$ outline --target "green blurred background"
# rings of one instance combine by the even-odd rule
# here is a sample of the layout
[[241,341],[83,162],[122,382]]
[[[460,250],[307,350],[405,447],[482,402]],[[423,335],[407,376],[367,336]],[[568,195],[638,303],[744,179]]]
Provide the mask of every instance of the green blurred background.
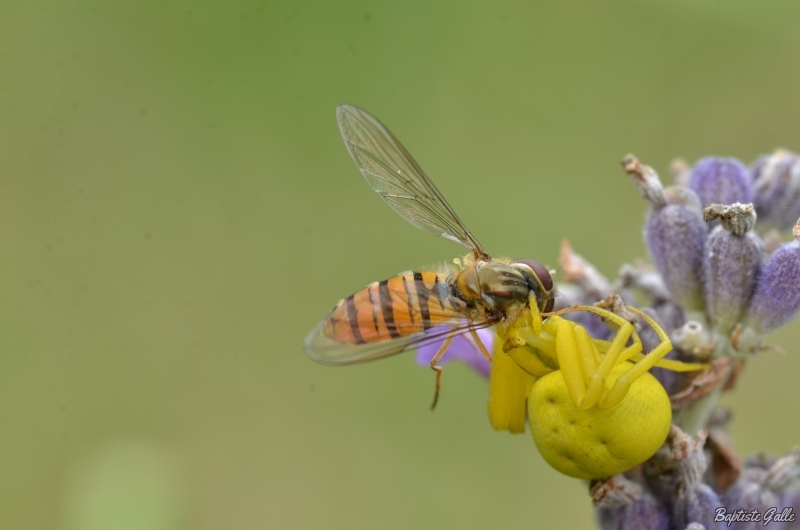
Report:
[[[362,105],[391,126],[490,252],[555,263],[562,237],[609,276],[624,262],[645,254],[640,231],[645,205],[617,162],[631,151],[664,174],[673,156],[734,155],[747,162],[778,146],[799,150],[800,6],[795,2],[695,1],[615,2],[260,2],[120,2],[3,0],[0,4],[0,508],[3,529],[411,528],[593,528],[585,483],[559,475],[542,461],[529,437],[494,433],[486,420],[486,384],[462,365],[446,370],[440,407],[429,414],[434,376],[405,355],[362,366],[333,368],[315,365],[300,350],[304,335],[339,299],[377,279],[462,255],[460,247],[413,229],[373,196],[347,154],[334,121],[337,103]],[[750,364],[734,397],[733,436],[741,455],[761,449],[781,453],[800,441],[797,417],[800,324],[772,337],[788,354],[764,354]]]

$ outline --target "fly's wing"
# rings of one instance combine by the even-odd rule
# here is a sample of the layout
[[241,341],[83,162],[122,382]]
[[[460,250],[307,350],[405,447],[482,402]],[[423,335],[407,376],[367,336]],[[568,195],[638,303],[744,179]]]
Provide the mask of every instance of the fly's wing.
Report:
[[462,318],[451,323],[437,326],[423,332],[412,335],[375,342],[361,344],[341,343],[325,335],[324,330],[326,321],[322,322],[309,333],[304,342],[304,348],[308,356],[316,362],[329,365],[345,365],[365,362],[383,358],[411,349],[443,341],[446,337],[492,326],[497,322],[493,320],[469,321]]
[[340,130],[350,155],[369,184],[387,204],[413,225],[431,234],[449,239],[485,255],[483,248],[461,221],[432,182],[395,136],[376,118],[361,108],[349,105],[340,105],[337,109],[337,118]]

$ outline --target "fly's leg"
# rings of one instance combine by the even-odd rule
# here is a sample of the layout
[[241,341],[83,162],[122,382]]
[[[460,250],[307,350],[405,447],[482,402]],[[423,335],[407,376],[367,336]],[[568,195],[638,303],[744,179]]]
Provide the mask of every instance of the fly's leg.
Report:
[[452,342],[456,334],[449,334],[439,349],[430,361],[430,367],[436,372],[435,391],[433,402],[430,408],[432,412],[437,404],[440,392],[442,367],[437,365],[438,362],[442,357]]
[[492,358],[490,353],[487,350],[485,346],[480,339],[479,335],[478,335],[476,330],[472,329],[471,328],[470,333],[473,338],[475,342],[477,347],[486,359],[487,361],[492,362]]

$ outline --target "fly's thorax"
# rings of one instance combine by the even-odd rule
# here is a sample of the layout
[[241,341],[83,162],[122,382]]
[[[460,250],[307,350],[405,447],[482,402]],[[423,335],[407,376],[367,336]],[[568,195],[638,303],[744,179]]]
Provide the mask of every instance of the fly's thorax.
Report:
[[468,266],[456,274],[453,280],[458,291],[459,297],[468,302],[473,302],[481,299],[481,283],[479,278],[477,266]]
[[516,267],[497,261],[479,263],[475,268],[479,282],[482,298],[487,306],[505,309],[510,309],[514,307],[527,304],[531,290],[531,286],[522,271]]
[[470,304],[475,304],[490,309],[495,309],[507,314],[514,311],[524,309],[533,293],[540,311],[550,312],[553,306],[553,282],[549,272],[544,266],[532,260],[522,259],[513,261],[479,261],[474,265],[465,267],[456,274],[449,277],[447,281],[456,297]]

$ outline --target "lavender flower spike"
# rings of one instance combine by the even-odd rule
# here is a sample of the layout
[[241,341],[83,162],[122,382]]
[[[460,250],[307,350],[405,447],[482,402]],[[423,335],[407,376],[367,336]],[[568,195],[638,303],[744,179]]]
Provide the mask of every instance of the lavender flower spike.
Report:
[[744,203],[753,202],[755,193],[749,172],[745,166],[738,160],[734,158],[708,157],[698,160],[692,169],[687,186],[694,190],[700,197],[703,207],[713,203],[730,204],[737,202]]
[[771,255],[763,266],[750,304],[746,326],[754,328],[757,332],[765,333],[785,324],[795,317],[800,309],[800,219],[793,231],[796,240],[789,243],[784,243]]
[[703,250],[707,233],[707,228],[703,220],[699,197],[691,189],[675,186],[664,189],[654,170],[648,166],[639,163],[635,156],[629,155],[622,159],[623,169],[633,177],[643,196],[651,202],[651,208],[648,213],[644,235],[654,262],[675,300],[690,314],[690,318],[704,319],[704,308],[702,280],[702,270]]
[[703,264],[707,310],[713,330],[720,336],[727,338],[744,315],[754,287],[761,260],[763,245],[758,235],[751,230],[755,223],[756,213],[752,204],[733,203],[730,207],[714,203],[703,211],[705,221],[720,219],[722,224],[713,229],[707,239]]

